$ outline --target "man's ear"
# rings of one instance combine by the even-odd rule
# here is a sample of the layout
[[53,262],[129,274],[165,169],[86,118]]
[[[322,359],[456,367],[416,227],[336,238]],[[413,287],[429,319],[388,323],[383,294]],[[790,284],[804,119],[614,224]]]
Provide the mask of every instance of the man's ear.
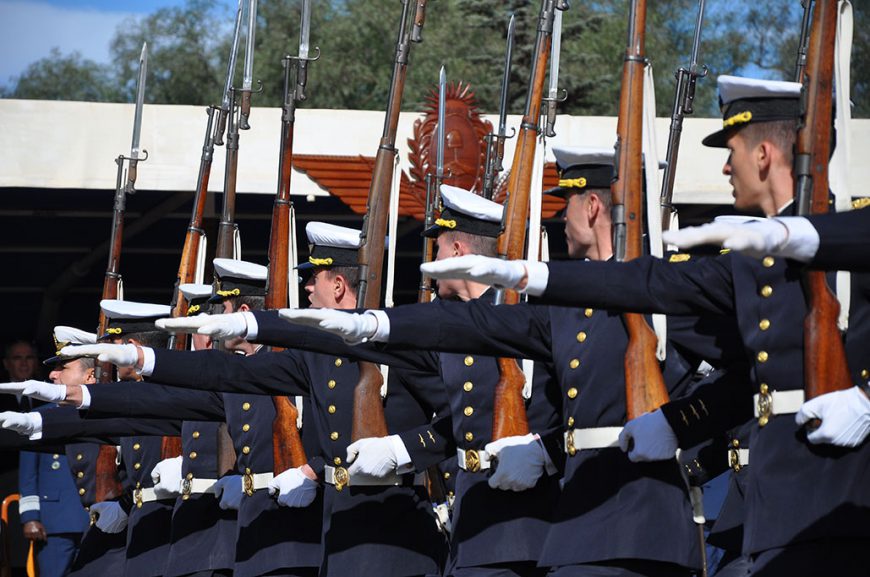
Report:
[[767,173],[771,167],[774,155],[776,151],[775,148],[771,142],[764,140],[757,145],[755,150],[754,155],[760,173]]
[[335,274],[332,279],[334,298],[336,302],[341,302],[341,301],[347,293],[348,289],[348,283],[346,278],[341,274]]
[[95,367],[91,367],[86,369],[85,373],[84,384],[88,385],[96,383],[95,374]]
[[246,312],[251,310],[249,306],[247,304],[243,303],[233,312]]
[[132,338],[127,338],[124,340],[124,344],[132,344],[138,347],[142,346],[141,342],[136,339]]
[[453,240],[451,244],[451,256],[463,256],[470,253],[468,252],[466,245],[458,240]]

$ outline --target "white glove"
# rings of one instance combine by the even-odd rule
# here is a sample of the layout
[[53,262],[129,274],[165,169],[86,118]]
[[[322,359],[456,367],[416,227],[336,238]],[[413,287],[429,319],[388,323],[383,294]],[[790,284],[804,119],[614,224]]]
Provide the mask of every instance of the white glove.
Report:
[[221,509],[228,510],[238,510],[244,494],[242,488],[242,475],[228,475],[219,479],[215,484],[215,494],[220,500],[219,505]]
[[774,219],[763,219],[737,224],[725,221],[716,221],[696,227],[692,227],[663,233],[663,239],[666,243],[675,245],[681,248],[687,248],[705,244],[720,245],[724,248],[744,253],[750,256],[759,257],[771,254],[778,254],[788,237],[788,229],[780,222]]
[[665,460],[675,458],[678,445],[678,441],[674,432],[665,418],[661,410],[657,410],[644,414],[627,422],[620,434],[618,439],[619,447],[628,454],[629,459],[633,462],[643,462]]
[[0,412],[0,427],[14,431],[23,436],[27,436],[31,437],[42,432],[42,416],[37,412],[33,412],[23,413],[11,411]]
[[237,312],[228,314],[214,315],[202,314],[192,317],[184,317],[159,319],[155,323],[158,328],[173,332],[196,333],[209,336],[217,340],[238,337],[243,337],[247,335],[248,328],[244,313]]
[[0,383],[0,393],[11,394],[18,394],[42,401],[58,403],[62,401],[66,398],[66,386],[35,380],[27,380],[22,382],[6,383]]
[[807,434],[808,440],[814,444],[829,444],[845,447],[855,447],[861,444],[870,432],[870,400],[857,386],[847,389],[825,394],[805,402],[797,413],[795,419],[798,425],[802,426],[813,419],[821,419],[821,427]]
[[388,475],[397,473],[398,461],[394,443],[396,441],[401,442],[397,434],[386,437],[376,437],[360,439],[347,446],[346,462],[353,464],[347,469],[350,475],[360,474],[375,477],[382,478]]
[[515,288],[527,274],[525,261],[520,260],[510,261],[498,258],[475,255],[464,255],[422,264],[420,270],[426,275],[436,279],[459,279],[475,281],[484,284],[511,289]]
[[165,499],[177,497],[181,494],[182,474],[182,456],[161,460],[151,471],[151,477],[154,484],[153,488],[158,499]]
[[95,523],[98,529],[106,533],[116,534],[125,530],[128,522],[128,516],[117,502],[113,501],[104,501],[90,505],[89,512],[95,515],[96,519]]
[[132,367],[136,365],[138,361],[138,346],[131,344],[96,344],[92,345],[81,345],[64,347],[58,354],[61,358],[84,357],[88,357],[97,358],[98,361],[111,363],[119,367]]
[[337,310],[309,308],[305,309],[279,309],[279,317],[291,323],[314,327],[339,336],[348,344],[357,344],[365,342],[374,336],[378,328],[378,321],[374,315],[366,313],[349,313]]
[[488,483],[491,488],[496,489],[516,491],[522,491],[533,488],[545,470],[545,461],[544,448],[539,442],[536,435],[530,433],[525,435],[506,437],[489,443],[484,447],[491,457],[498,460],[494,473],[490,477]]
[[269,494],[274,496],[277,492],[277,504],[287,507],[301,508],[306,507],[312,503],[317,495],[318,483],[308,477],[298,468],[291,468],[274,477],[268,484]]

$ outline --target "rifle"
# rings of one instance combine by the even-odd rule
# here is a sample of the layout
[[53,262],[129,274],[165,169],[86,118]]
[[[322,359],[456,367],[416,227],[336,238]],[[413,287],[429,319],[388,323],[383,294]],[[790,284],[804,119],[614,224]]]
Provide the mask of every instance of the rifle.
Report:
[[[801,215],[826,213],[829,209],[828,167],[831,150],[833,77],[834,55],[837,20],[837,0],[817,0],[813,15],[812,30],[810,34],[806,67],[802,80],[803,86],[802,102],[806,107],[797,136],[795,161],[796,197]],[[824,271],[803,272],[802,282],[809,309],[804,322],[804,348],[805,392],[808,399],[833,391],[846,389],[852,386],[842,340],[837,325],[840,305],[827,284]]]
[[495,194],[495,189],[497,174],[503,170],[504,143],[507,138],[511,138],[515,135],[515,131],[510,137],[506,136],[506,118],[508,106],[508,94],[515,29],[515,16],[512,14],[508,25],[503,76],[501,89],[499,118],[497,132],[490,132],[486,137],[487,144],[482,192],[482,196],[491,201]]
[[[523,257],[535,155],[548,57],[550,52],[555,10],[566,10],[568,6],[566,0],[543,0],[538,24],[534,56],[525,108],[519,133],[508,184],[508,194],[504,215],[503,231],[498,240],[498,253],[500,258],[515,260]],[[508,436],[524,435],[529,432],[522,390],[525,383],[525,377],[516,360],[509,358],[498,358],[500,377],[495,389],[492,434],[493,441]],[[519,302],[519,295],[516,291],[499,289],[496,293],[496,303],[515,304]]]
[[[202,224],[213,157],[215,136],[213,132],[215,107],[208,107],[207,112],[208,117],[190,220],[184,242],[171,303],[171,318],[183,317],[187,315],[188,303],[180,289],[181,285],[195,282],[205,234]],[[182,454],[182,444],[179,436],[163,436],[161,448],[161,459],[176,457]],[[173,350],[187,351],[189,339],[187,333],[170,333],[167,348]]]
[[[395,141],[406,75],[410,42],[422,42],[421,31],[424,18],[426,0],[417,0],[416,15],[412,33],[408,32],[409,0],[402,0],[402,12],[396,47],[389,99],[386,111],[384,127],[375,162],[361,235],[358,260],[360,279],[358,294],[358,306],[365,308],[379,308],[387,215],[389,211],[391,188],[397,151]],[[351,440],[369,437],[380,437],[388,434],[380,392],[383,377],[376,365],[366,362],[359,362],[360,378],[354,392],[354,413]]]
[[226,128],[227,118],[231,112],[232,104],[232,84],[235,71],[241,29],[243,0],[239,0],[234,27],[234,33],[231,48],[230,56],[228,62],[226,78],[222,94],[222,101],[218,118],[217,127],[214,139],[214,144],[220,146],[224,144],[223,136]]
[[[273,209],[269,251],[269,270],[265,300],[265,309],[284,308],[288,306],[288,285],[289,238],[291,214],[290,187],[291,182],[296,102],[306,99],[307,65],[309,60],[316,60],[319,56],[319,48],[314,58],[309,58],[308,51],[310,16],[310,0],[303,0],[302,10],[299,53],[297,57],[285,56],[282,61],[284,72],[284,98],[279,163],[279,182]],[[274,474],[278,475],[286,470],[304,465],[307,460],[297,425],[298,409],[286,396],[273,396],[276,415],[273,424],[273,446]],[[291,69],[296,69],[295,82],[291,85]]]
[[[238,228],[234,221],[235,209],[236,181],[238,162],[239,134],[236,116],[238,109],[235,103],[235,91],[231,87],[231,107],[227,119],[226,161],[225,166],[224,193],[222,212],[218,228],[218,236],[216,244],[215,258],[238,258],[238,248],[237,244]],[[220,424],[217,435],[218,469],[219,474],[235,470],[237,456],[225,423]],[[214,286],[218,287],[218,279],[214,277]]]
[[[144,44],[140,56],[133,133],[130,156],[119,155],[115,160],[117,171],[108,264],[104,278],[101,300],[118,299],[121,292],[121,278],[119,267],[123,237],[124,214],[127,194],[134,194],[138,162],[147,160],[148,152],[143,150],[144,157],[139,159],[142,113],[144,105],[144,93],[147,70],[147,44]],[[123,492],[118,476],[117,463],[117,452],[114,445],[101,445],[95,467],[95,497],[98,502],[119,497]],[[116,380],[114,366],[110,363],[96,362],[97,381],[101,383],[109,383]],[[106,334],[108,319],[101,309],[99,319],[98,337]],[[125,159],[129,163],[125,180],[124,175]]]
[[[646,0],[633,0],[631,6],[627,47],[625,52],[617,132],[616,155],[617,179],[612,183],[614,242],[615,257],[619,261],[627,261],[643,256],[642,180],[643,176],[642,153],[642,122],[644,67],[644,38],[646,14]],[[657,338],[642,315],[635,313],[624,313],[623,317],[629,337],[625,358],[626,413],[629,420],[655,409],[668,401],[668,394],[656,356]]]
[[[436,207],[440,206],[440,187],[445,176],[444,171],[444,139],[445,135],[444,126],[446,115],[446,73],[442,65],[439,75],[438,114],[436,137],[436,169],[434,173],[430,172],[426,174],[426,206],[424,230],[427,230],[434,225]],[[422,303],[431,301],[433,290],[432,279],[424,274],[421,278],[421,282],[418,292],[418,302]],[[422,262],[427,263],[433,261],[435,240],[433,237],[424,237]]]
[[803,11],[798,50],[795,66],[795,82],[802,82],[807,63],[807,56],[809,33],[814,0],[801,0]]
[[676,83],[667,150],[667,164],[665,168],[660,199],[663,232],[669,230],[674,217],[677,212],[672,202],[675,177],[684,116],[693,114],[694,110],[693,106],[697,79],[707,76],[708,68],[704,65],[698,66],[698,56],[701,32],[704,14],[705,0],[699,0],[698,16],[696,21],[689,67],[679,67],[675,73]]
[[[257,7],[257,0],[249,0],[248,15],[248,24],[246,40],[246,48],[241,96],[240,113],[238,123],[238,128],[245,130],[251,129],[248,120],[250,115],[253,78],[253,63],[255,39]],[[262,83],[259,79],[257,92],[262,91]]]

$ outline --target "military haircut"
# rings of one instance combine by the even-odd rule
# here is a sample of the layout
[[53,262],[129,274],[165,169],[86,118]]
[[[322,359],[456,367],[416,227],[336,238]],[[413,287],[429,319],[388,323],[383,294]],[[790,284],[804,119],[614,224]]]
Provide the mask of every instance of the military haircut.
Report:
[[131,333],[122,336],[123,339],[132,339],[137,341],[143,346],[153,348],[167,348],[169,333],[162,331],[156,330],[154,331],[143,331]]
[[771,142],[781,151],[787,164],[793,164],[794,154],[794,148],[798,126],[798,119],[786,119],[767,122],[750,123],[739,131],[749,147],[754,147],[765,141]]
[[360,279],[359,268],[356,266],[335,266],[333,267],[325,268],[323,269],[330,280],[340,275],[346,280],[348,286],[353,293],[357,296],[360,283]]
[[498,254],[497,250],[498,238],[474,234],[462,231],[452,231],[448,230],[441,233],[441,235],[446,237],[448,242],[460,242],[466,245],[473,254],[484,256],[494,257]]
[[256,311],[265,310],[265,296],[240,295],[242,296],[236,296],[228,297],[226,300],[230,302],[233,312],[238,311],[242,305],[247,305],[250,310]]

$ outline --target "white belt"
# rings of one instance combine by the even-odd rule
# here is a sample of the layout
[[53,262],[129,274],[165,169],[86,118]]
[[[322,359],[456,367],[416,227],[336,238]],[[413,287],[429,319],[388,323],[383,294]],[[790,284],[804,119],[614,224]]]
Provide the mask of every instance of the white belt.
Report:
[[[350,475],[344,467],[334,467],[326,465],[324,469],[324,480],[326,484],[334,485],[337,490],[341,490],[346,486],[396,486],[405,484],[406,475],[401,475],[393,473],[383,477],[377,477],[360,474]],[[426,481],[425,473],[414,474],[413,485],[425,485]]]
[[759,419],[759,424],[763,426],[771,416],[796,413],[804,402],[805,398],[804,391],[799,389],[794,390],[762,392],[753,396],[754,402],[754,416]]
[[565,449],[566,453],[572,456],[579,450],[588,449],[597,449],[614,447],[618,447],[618,437],[622,430],[622,427],[600,427],[596,428],[590,428],[574,429],[565,432],[563,436]]
[[204,479],[196,478],[188,479],[186,478],[182,480],[182,498],[186,499],[193,494],[203,494],[207,493],[211,494],[215,494],[216,479]]
[[728,461],[728,466],[736,472],[741,468],[749,464],[749,449],[745,448],[729,448],[727,457]]
[[489,469],[492,465],[491,464],[492,457],[484,450],[466,450],[459,448],[457,450],[458,466],[464,470],[471,472],[476,472]]
[[140,508],[145,503],[161,500],[166,501],[174,501],[176,497],[159,497],[155,494],[155,490],[152,488],[137,488],[133,490],[133,496],[135,507]]
[[274,478],[274,474],[270,472],[253,474],[247,473],[242,476],[242,492],[250,497],[255,491],[265,489],[267,488],[270,481]]

